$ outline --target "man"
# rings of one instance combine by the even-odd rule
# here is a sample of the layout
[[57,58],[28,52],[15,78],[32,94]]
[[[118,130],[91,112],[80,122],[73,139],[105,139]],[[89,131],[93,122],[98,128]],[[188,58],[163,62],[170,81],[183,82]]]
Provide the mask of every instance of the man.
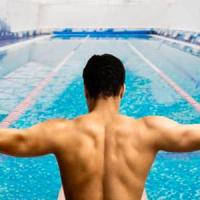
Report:
[[188,152],[200,149],[200,125],[182,125],[164,117],[156,116],[150,116],[139,119],[133,119],[129,117],[121,115],[119,111],[120,102],[125,90],[124,82],[125,80],[125,70],[121,61],[117,58],[111,55],[106,54],[101,56],[94,55],[88,62],[83,72],[85,91],[89,113],[71,120],[63,119],[53,119],[39,124],[27,129],[0,129],[0,152],[15,156],[25,157],[38,156],[52,153],[56,156],[59,166],[61,174],[64,191],[66,199],[83,200],[137,200],[141,199],[146,178],[156,155],[159,150],[175,152]]

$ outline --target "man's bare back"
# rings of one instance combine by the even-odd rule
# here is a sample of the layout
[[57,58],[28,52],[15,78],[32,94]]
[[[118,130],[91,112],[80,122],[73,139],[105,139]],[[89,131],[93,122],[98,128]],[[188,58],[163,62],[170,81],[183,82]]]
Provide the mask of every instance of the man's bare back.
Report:
[[141,199],[147,174],[153,162],[156,152],[152,148],[148,138],[148,133],[146,133],[141,120],[136,120],[117,114],[112,115],[106,118],[96,113],[92,113],[78,118],[67,123],[70,123],[65,130],[62,131],[71,136],[67,139],[63,141],[63,148],[56,155],[60,168],[64,189],[66,196],[70,197],[77,200],[81,199],[112,200],[126,200]]

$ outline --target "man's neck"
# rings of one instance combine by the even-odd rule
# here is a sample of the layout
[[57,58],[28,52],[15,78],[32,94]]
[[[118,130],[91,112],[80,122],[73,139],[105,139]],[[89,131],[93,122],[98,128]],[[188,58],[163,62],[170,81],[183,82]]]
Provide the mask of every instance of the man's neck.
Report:
[[115,114],[119,112],[120,100],[120,98],[118,97],[108,97],[106,98],[99,98],[96,100],[90,100],[88,107],[89,107],[89,112],[93,112],[101,114],[105,116],[106,115],[110,115]]

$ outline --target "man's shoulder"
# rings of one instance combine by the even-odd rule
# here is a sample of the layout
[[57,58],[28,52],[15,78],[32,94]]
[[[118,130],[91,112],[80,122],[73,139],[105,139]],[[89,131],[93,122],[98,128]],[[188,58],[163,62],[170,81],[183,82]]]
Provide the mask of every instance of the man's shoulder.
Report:
[[167,126],[169,123],[174,122],[174,121],[166,117],[157,115],[158,116],[146,116],[142,118],[138,119],[148,128],[151,129],[156,129],[158,127],[163,126]]
[[49,119],[42,123],[46,124],[46,126],[53,128],[65,128],[69,127],[70,128],[74,127],[75,128],[77,124],[86,122],[92,120],[92,117],[91,119],[90,114],[84,114],[86,115],[81,115],[77,117],[73,118],[69,119],[71,118],[57,118]]
[[135,118],[124,115],[120,115],[119,118],[122,124],[123,123],[128,124],[139,127],[139,128],[152,129],[156,129],[157,127],[164,126],[170,122],[172,121],[172,120],[166,117],[162,116],[152,116],[154,115],[150,116],[146,116],[139,118]]
[[45,123],[48,125],[52,126],[57,125],[57,126],[67,124],[65,123],[70,123],[72,120],[64,118],[51,118],[53,119],[49,119],[44,122]]
[[42,122],[49,131],[53,132],[57,131],[55,132],[60,132],[65,130],[68,129],[68,130],[72,128],[73,126],[73,120],[68,119],[64,118],[52,118],[54,119],[49,119],[43,122]]

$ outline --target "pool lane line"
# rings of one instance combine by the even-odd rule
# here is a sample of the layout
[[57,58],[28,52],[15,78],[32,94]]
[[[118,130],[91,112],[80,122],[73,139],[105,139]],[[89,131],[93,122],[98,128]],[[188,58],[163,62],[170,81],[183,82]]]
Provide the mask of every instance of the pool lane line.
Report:
[[84,43],[85,43],[88,37],[86,37],[74,48],[70,51],[67,55],[52,71],[47,74],[46,78],[45,78],[39,82],[39,83],[19,104],[15,107],[13,111],[11,111],[9,115],[0,123],[0,128],[6,128],[10,126],[13,122],[17,121],[22,114],[36,101],[36,98],[44,88],[52,79],[58,72],[66,63],[74,54],[79,47]]
[[179,86],[170,78],[161,70],[149,60],[134,46],[129,42],[127,40],[127,43],[131,50],[139,57],[151,68],[157,73],[158,73],[161,78],[170,86],[181,96],[190,104],[191,104],[194,109],[198,112],[200,112],[200,103],[198,102],[192,97],[183,89]]
[[[181,65],[177,65],[176,62],[174,65],[174,62],[169,60],[167,57],[168,63],[169,61],[172,65],[173,69],[180,72],[184,75],[191,81],[195,84],[195,88],[198,88],[200,85],[200,81],[198,80],[189,72],[182,66]],[[177,66],[178,67],[175,66],[176,64]]]
[[20,41],[13,44],[8,45],[1,47],[0,48],[0,52],[6,51],[13,48],[19,48],[32,43],[37,41],[44,40],[51,37],[51,35],[46,35],[48,36],[40,36],[32,39],[28,39],[24,41]]
[[[175,39],[163,37],[164,36],[152,35],[151,34],[152,37],[157,38],[163,41],[163,42],[166,41],[167,41],[179,44],[186,46],[188,46],[195,49],[200,50],[200,46],[199,46],[195,44],[191,44],[184,41],[180,41]],[[191,74],[181,66],[177,67],[179,68],[175,68],[175,70],[179,70],[180,71],[193,82],[194,82],[195,86],[195,88],[196,88],[200,87],[200,81],[199,81]],[[162,43],[161,44],[162,46]]]
[[189,73],[186,69],[179,65],[180,66],[174,67],[174,66],[173,64],[173,68],[178,71],[179,71],[187,77],[189,77],[187,78],[195,84],[195,88],[197,89],[200,85],[200,81],[195,78],[191,73],[190,75],[190,71]]

